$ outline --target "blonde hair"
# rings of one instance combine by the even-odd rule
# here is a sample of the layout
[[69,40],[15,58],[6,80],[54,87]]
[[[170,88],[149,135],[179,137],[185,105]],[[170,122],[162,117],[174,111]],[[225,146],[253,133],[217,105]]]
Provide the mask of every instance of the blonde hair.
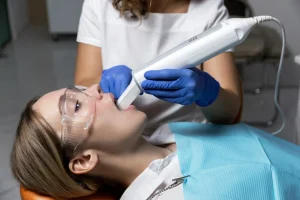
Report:
[[31,108],[38,99],[32,99],[26,106],[25,110],[22,112],[20,121],[18,127],[11,157],[11,166],[14,177],[26,188],[40,194],[54,197],[57,199],[65,199],[88,196],[96,192],[99,186],[95,184],[94,180],[92,178],[85,176],[81,176],[72,174],[68,167],[68,160],[64,164],[61,155],[60,140],[57,136],[56,133],[41,115]]
[[152,0],[113,0],[112,3],[115,8],[119,11],[120,11],[120,15],[122,16],[127,13],[130,13],[132,18],[137,18],[141,20],[143,16],[145,16],[149,11],[150,5],[150,1]]

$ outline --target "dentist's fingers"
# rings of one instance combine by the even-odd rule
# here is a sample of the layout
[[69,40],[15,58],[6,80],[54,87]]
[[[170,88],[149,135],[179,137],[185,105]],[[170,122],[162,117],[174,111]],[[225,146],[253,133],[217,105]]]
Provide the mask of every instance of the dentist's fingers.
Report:
[[159,98],[172,98],[185,97],[190,95],[191,96],[195,95],[191,92],[189,94],[189,91],[184,88],[183,89],[177,90],[145,90],[145,93],[153,95]]
[[150,80],[146,80],[142,82],[141,87],[145,90],[177,90],[182,88],[182,85],[177,83],[179,82],[177,81],[158,81]]
[[188,69],[165,69],[163,70],[155,70],[147,71],[144,75],[145,78],[149,80],[175,80],[180,78],[181,77],[192,77],[194,72]]
[[187,97],[181,97],[179,98],[159,98],[162,100],[173,103],[184,105],[189,105],[195,102],[191,100],[186,98]]

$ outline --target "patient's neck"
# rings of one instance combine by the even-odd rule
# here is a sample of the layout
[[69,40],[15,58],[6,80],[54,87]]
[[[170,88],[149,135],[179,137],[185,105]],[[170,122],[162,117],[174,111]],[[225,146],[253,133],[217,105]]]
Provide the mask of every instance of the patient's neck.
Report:
[[153,160],[165,158],[170,152],[170,150],[152,145],[143,139],[141,138],[136,147],[128,151],[121,154],[115,155],[108,155],[100,157],[100,163],[95,171],[97,176],[103,176],[110,179],[115,180],[126,187],[130,185],[149,165]]

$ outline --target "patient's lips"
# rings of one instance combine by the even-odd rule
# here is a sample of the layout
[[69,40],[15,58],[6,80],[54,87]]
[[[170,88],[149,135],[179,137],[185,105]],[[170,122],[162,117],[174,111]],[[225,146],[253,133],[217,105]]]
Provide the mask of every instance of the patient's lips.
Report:
[[124,110],[125,111],[135,109],[137,108],[133,105],[130,105],[129,107]]

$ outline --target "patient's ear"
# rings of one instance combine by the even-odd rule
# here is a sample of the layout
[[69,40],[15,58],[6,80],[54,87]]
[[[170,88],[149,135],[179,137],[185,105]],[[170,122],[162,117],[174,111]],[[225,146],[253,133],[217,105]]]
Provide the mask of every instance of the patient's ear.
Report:
[[97,152],[96,152],[92,150],[87,150],[77,155],[70,161],[69,165],[69,169],[70,169],[72,173],[77,174],[84,174],[88,173],[95,168],[98,162],[98,157]]

